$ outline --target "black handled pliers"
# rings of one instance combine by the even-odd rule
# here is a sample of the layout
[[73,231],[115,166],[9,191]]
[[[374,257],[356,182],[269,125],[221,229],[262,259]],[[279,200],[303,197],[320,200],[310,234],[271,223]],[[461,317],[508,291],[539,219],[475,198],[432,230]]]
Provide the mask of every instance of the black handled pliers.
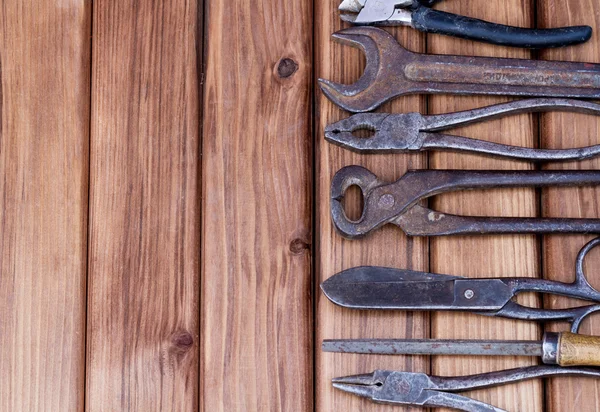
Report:
[[577,26],[548,29],[531,29],[502,25],[436,10],[430,8],[433,4],[442,0],[343,0],[339,8],[342,20],[359,25],[379,25],[384,26],[407,25],[424,32],[443,34],[472,40],[513,47],[532,48],[544,48],[559,47],[583,43],[590,39],[593,30],[588,26]]

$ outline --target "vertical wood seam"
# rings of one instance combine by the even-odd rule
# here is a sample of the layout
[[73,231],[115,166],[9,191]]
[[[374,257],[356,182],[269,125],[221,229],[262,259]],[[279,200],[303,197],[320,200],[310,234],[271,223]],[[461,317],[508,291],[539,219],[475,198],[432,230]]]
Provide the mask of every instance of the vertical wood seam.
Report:
[[94,60],[93,37],[94,28],[93,26],[96,0],[90,0],[90,20],[89,37],[90,60],[89,83],[89,110],[88,133],[87,191],[87,222],[85,267],[85,288],[84,311],[84,317],[85,321],[83,333],[84,356],[83,363],[83,386],[82,390],[83,394],[83,411],[87,411],[87,399],[88,369],[87,365],[88,359],[88,309],[90,266],[90,250],[91,244],[90,240],[91,230],[91,220],[90,216],[91,204],[91,198],[90,194],[91,188],[91,159],[92,137],[92,130],[93,98],[92,98],[94,79]]
[[[198,140],[198,159],[200,163],[197,172],[198,177],[197,186],[197,192],[199,197],[198,204],[200,209],[198,220],[200,235],[197,254],[201,263],[203,256],[202,252],[203,242],[203,219],[204,205],[202,197],[203,158],[202,151],[204,140],[204,104],[205,82],[205,57],[206,43],[208,40],[206,19],[207,13],[207,2],[203,0],[197,0],[197,29],[196,42],[198,89],[198,131],[199,135]],[[196,411],[198,412],[202,409],[203,387],[204,376],[203,357],[204,334],[202,310],[203,306],[203,291],[202,289],[204,273],[200,262],[199,266],[198,287],[198,336],[199,342],[197,350],[198,364],[198,370],[197,389],[198,397]]]

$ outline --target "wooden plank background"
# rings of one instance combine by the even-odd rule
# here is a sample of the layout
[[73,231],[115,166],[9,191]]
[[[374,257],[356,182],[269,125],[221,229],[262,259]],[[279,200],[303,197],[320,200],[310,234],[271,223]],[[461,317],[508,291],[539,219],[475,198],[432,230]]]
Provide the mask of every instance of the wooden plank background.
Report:
[[[407,408],[385,407],[331,388],[332,377],[384,368],[451,374],[475,373],[537,363],[527,358],[372,357],[321,353],[321,339],[345,337],[406,337],[536,339],[542,335],[541,325],[461,314],[357,312],[338,308],[320,294],[319,283],[342,269],[370,264],[469,276],[525,276],[572,280],[575,256],[590,236],[497,236],[426,239],[406,237],[400,230],[389,226],[360,241],[345,240],[335,232],[328,213],[331,176],[344,165],[361,164],[389,182],[417,168],[532,169],[528,163],[457,154],[357,155],[324,142],[323,127],[347,116],[319,93],[316,77],[351,83],[361,75],[365,63],[359,51],[331,41],[331,33],[347,26],[337,17],[338,0],[285,2],[281,0],[229,1],[174,0],[169,2],[99,0],[60,2],[3,0],[0,7],[0,366],[0,411],[180,411],[399,411]],[[478,191],[443,195],[430,202],[434,208],[459,214],[600,217],[598,188],[572,189]],[[502,143],[557,148],[597,144],[600,121],[592,116],[557,113],[515,116],[458,129],[455,133]],[[550,27],[581,23],[600,28],[599,4],[581,0],[464,1],[441,2],[436,8],[512,25]],[[468,394],[511,411],[591,412],[600,409],[599,383],[589,379],[565,378],[525,382]],[[425,34],[406,28],[389,29],[405,47],[420,52],[593,61],[600,62],[599,28],[587,45],[534,53]],[[507,99],[482,97],[410,96],[388,103],[378,111],[440,113],[486,105]],[[575,303],[565,298],[528,296],[522,303],[567,308]],[[591,253],[587,267],[591,282],[599,286],[600,251]],[[600,160],[545,166],[557,168],[600,168]],[[600,334],[600,324],[594,316],[582,326],[585,333]],[[346,207],[357,214],[361,202],[354,192]],[[546,328],[565,331],[565,323]]]
[[[340,376],[369,372],[383,365],[390,368],[426,371],[428,366],[427,358],[396,356],[374,357],[345,354],[324,353],[319,350],[322,339],[333,338],[385,337],[392,330],[404,336],[418,338],[426,337],[429,332],[429,319],[425,313],[410,314],[370,311],[352,311],[342,309],[332,304],[320,291],[318,285],[328,277],[344,269],[360,265],[376,265],[411,268],[417,270],[427,270],[427,241],[423,239],[410,239],[394,228],[387,227],[360,241],[343,239],[331,224],[329,203],[331,178],[343,165],[362,164],[382,178],[392,181],[409,169],[426,167],[426,159],[424,155],[393,156],[358,155],[325,142],[323,138],[323,129],[329,123],[349,116],[324,97],[315,85],[316,102],[315,113],[315,176],[315,257],[316,335],[314,351],[316,360],[315,391],[316,410],[322,411],[397,410],[397,407],[376,405],[365,399],[334,390],[331,386],[331,379]],[[315,21],[321,23],[315,25],[315,61],[316,77],[347,83],[355,82],[362,73],[364,62],[360,50],[332,42],[331,34],[343,27],[337,13],[338,2],[315,2]],[[385,105],[381,110],[396,111],[422,111],[426,109],[424,97],[410,96]],[[425,51],[424,36],[406,29],[400,30],[393,30],[407,47],[417,51]],[[358,214],[359,197],[346,201],[347,207]]]
[[93,54],[90,162],[90,213],[88,290],[86,410],[182,410],[196,408],[198,400],[199,318],[199,270],[200,206],[198,180],[199,172],[199,115],[198,80],[197,3],[192,0],[178,0],[165,3],[130,1],[96,1],[94,5],[92,47]]
[[[568,113],[551,113],[540,116],[540,142],[543,147],[585,146],[597,143],[600,130],[600,119],[585,115]],[[600,409],[600,385],[597,381],[579,378],[568,378],[563,380],[549,379],[546,385],[546,403],[548,411],[555,412],[570,410],[581,412],[592,412]],[[542,191],[541,211],[544,216],[595,217],[600,216],[600,190],[596,188],[546,189]],[[578,252],[585,243],[594,237],[588,236],[556,236],[548,235],[544,237],[543,261],[544,277],[564,281],[572,281],[574,274],[574,261]],[[590,6],[597,8],[598,4],[577,0],[569,0],[565,2],[541,2],[539,6],[538,21],[540,27],[578,24],[587,24],[595,28],[600,26],[600,17],[597,12],[592,12]],[[596,34],[590,43],[573,48],[545,51],[540,55],[543,59],[578,61],[600,61],[600,51]],[[586,274],[594,287],[600,287],[600,275],[594,270],[600,266],[600,252],[596,250],[589,254],[586,263]],[[580,162],[570,162],[565,164],[546,166],[553,169],[599,169],[600,163],[597,159]],[[597,316],[591,316],[582,324],[581,333],[600,335],[600,322]],[[544,299],[545,307],[558,308],[569,307],[573,302],[560,297],[553,296]],[[566,325],[548,325],[549,330],[564,330]],[[557,13],[559,9],[568,10],[568,13]]]
[[75,2],[65,9],[54,1],[3,1],[0,10],[1,129],[0,134],[0,337],[0,411],[58,411],[81,410],[84,404],[86,300],[86,272],[88,219],[89,132],[90,122],[91,8],[89,3]]
[[312,408],[312,309],[310,267],[311,219],[311,155],[312,151],[311,126],[312,43],[311,38],[312,3],[306,0],[294,1],[252,2],[238,0],[226,2],[208,2],[206,12],[206,70],[204,94],[203,179],[202,293],[201,411],[263,410],[302,411]]
[[[430,268],[432,272],[471,277],[539,276],[536,238],[532,235],[444,237],[431,239]],[[435,209],[455,214],[481,216],[536,216],[537,208],[535,189],[522,189],[480,190],[454,193],[436,197],[431,203]],[[432,314],[432,337],[443,339],[461,338],[478,339],[536,340],[541,337],[539,327],[533,323],[489,318],[476,315],[438,312]],[[532,115],[519,115],[452,130],[452,133],[512,145],[533,147],[537,144]],[[490,2],[484,9],[479,2],[450,2],[439,5],[449,11],[516,26],[529,27],[533,22],[533,2],[519,0],[509,0],[501,2]],[[543,410],[543,386],[540,379],[467,394],[509,411],[536,412]],[[440,357],[432,358],[431,372],[440,375],[467,375],[535,364],[537,359],[502,357]],[[530,163],[472,155],[439,152],[430,154],[430,169],[485,169],[495,170],[533,169]],[[440,36],[431,35],[428,42],[428,52],[439,54],[457,54],[522,58],[532,58],[532,53],[526,50],[503,48]],[[501,97],[460,97],[443,95],[429,97],[430,113],[443,113],[480,107],[509,100]],[[535,306],[539,302],[532,293],[524,303]]]

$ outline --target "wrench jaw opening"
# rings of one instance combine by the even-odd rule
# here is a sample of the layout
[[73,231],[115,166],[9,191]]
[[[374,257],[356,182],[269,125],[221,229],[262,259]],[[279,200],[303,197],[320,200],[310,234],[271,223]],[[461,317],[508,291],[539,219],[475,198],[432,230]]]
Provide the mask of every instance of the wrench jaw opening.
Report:
[[345,237],[352,239],[357,239],[364,236],[364,231],[361,224],[364,219],[366,207],[363,209],[361,217],[356,221],[350,220],[347,216],[344,209],[343,201],[346,191],[352,186],[358,186],[366,204],[368,194],[372,188],[380,183],[375,175],[365,168],[358,166],[348,166],[339,170],[334,177],[331,184],[331,210],[332,220],[336,229]]
[[[402,67],[396,67],[398,59],[408,61],[412,60],[412,53],[401,46],[392,35],[383,30],[371,27],[358,26],[339,31],[333,34],[331,37],[342,44],[361,49],[365,53],[366,63],[364,73],[355,83],[347,85],[323,79],[318,80],[321,89],[327,98],[337,105],[350,112],[365,112],[373,110],[386,101],[396,96],[390,96],[389,88],[397,89],[401,87],[397,83],[409,83],[404,87],[409,91],[413,83],[408,81],[402,73]],[[393,86],[388,82],[394,82]]]

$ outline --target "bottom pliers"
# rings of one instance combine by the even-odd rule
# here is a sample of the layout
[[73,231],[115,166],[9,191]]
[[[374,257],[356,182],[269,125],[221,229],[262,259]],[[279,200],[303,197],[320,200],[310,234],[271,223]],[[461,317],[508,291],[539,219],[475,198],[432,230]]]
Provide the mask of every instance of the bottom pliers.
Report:
[[581,376],[595,378],[600,378],[600,369],[581,367],[564,368],[556,366],[531,366],[481,374],[455,377],[449,377],[431,376],[424,373],[420,373],[380,370],[365,374],[334,378],[332,382],[335,388],[357,395],[368,398],[375,402],[385,404],[428,407],[445,407],[470,412],[506,412],[506,411],[483,402],[454,393],[512,383],[530,379],[557,376]]

